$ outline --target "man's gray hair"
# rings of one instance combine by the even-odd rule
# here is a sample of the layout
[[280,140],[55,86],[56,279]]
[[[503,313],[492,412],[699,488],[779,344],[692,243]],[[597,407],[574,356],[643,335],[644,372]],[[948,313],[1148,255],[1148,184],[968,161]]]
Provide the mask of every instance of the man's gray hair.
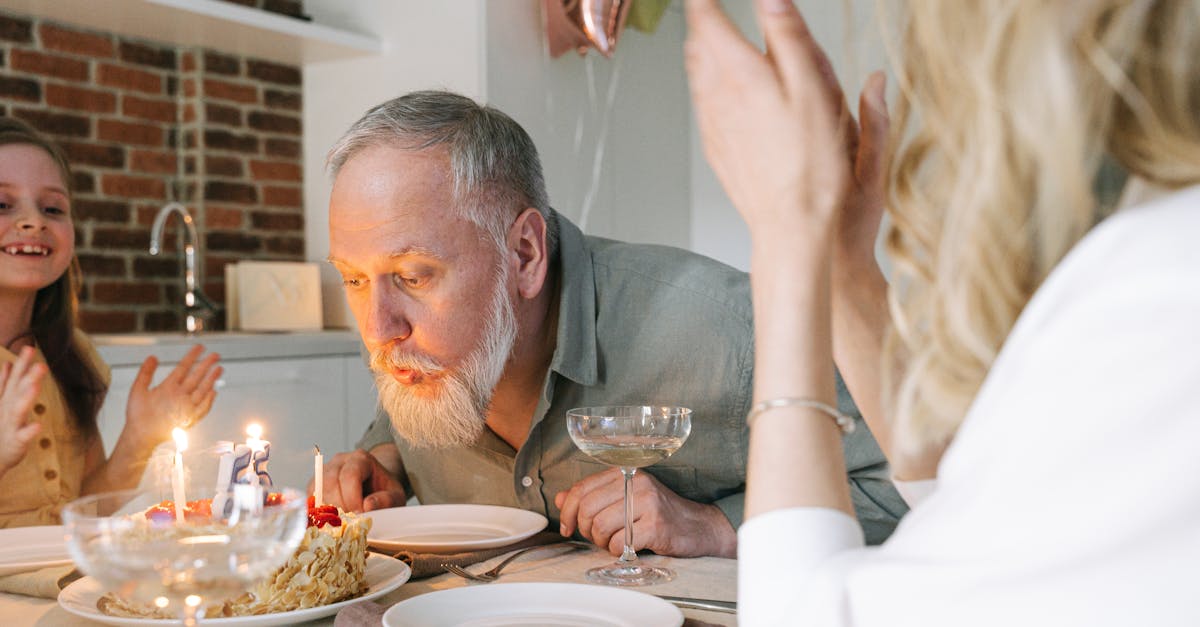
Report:
[[537,209],[547,223],[547,253],[553,255],[557,231],[548,201],[540,160],[532,140],[522,127],[507,115],[495,108],[481,105],[467,97],[446,91],[417,91],[388,101],[371,109],[341,137],[328,154],[327,167],[334,178],[345,163],[366,148],[385,145],[416,151],[445,145],[449,153],[456,205],[463,216],[486,231],[499,247],[504,245],[508,229],[519,212],[529,207]]

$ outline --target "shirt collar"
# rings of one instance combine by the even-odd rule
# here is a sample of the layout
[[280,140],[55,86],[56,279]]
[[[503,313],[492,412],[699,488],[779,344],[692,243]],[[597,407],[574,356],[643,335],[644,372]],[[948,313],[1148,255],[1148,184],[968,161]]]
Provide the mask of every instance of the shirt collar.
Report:
[[553,223],[558,233],[558,266],[560,285],[557,337],[557,341],[550,368],[555,372],[582,385],[595,385],[598,379],[595,278],[591,252],[586,239],[580,229],[562,215],[552,210]]

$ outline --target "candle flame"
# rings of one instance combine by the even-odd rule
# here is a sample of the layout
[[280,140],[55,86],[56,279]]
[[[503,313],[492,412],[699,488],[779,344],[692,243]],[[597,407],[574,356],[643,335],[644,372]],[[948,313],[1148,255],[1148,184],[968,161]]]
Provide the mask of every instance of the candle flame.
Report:
[[263,429],[261,425],[257,423],[251,423],[246,427],[246,432],[249,437],[253,439],[260,439],[263,433]]
[[182,429],[177,427],[172,430],[172,436],[175,442],[177,451],[181,452],[187,449],[188,445],[188,440],[186,432]]

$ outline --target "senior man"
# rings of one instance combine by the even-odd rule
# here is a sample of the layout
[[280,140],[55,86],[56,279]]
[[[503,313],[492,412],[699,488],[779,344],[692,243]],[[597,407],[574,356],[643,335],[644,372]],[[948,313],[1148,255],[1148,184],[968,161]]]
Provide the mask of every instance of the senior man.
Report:
[[[537,152],[526,131],[502,112],[449,92],[415,92],[374,107],[331,149],[330,261],[340,273],[376,378],[382,410],[354,451],[337,455],[325,468],[326,500],[354,511],[400,506],[413,494],[424,504],[461,502],[506,505],[544,513],[566,536],[576,533],[620,555],[624,531],[621,472],[596,463],[574,447],[566,431],[565,412],[572,407],[627,404],[681,405],[693,409],[692,436],[678,453],[634,476],[634,547],[672,556],[736,555],[736,527],[741,522],[747,443],[744,419],[750,403],[754,336],[747,276],[714,260],[673,248],[630,244],[587,236],[549,206]],[[870,542],[883,541],[905,508],[889,482],[883,456],[864,427],[846,440],[846,456],[858,513]],[[842,410],[854,410],[840,383]]]

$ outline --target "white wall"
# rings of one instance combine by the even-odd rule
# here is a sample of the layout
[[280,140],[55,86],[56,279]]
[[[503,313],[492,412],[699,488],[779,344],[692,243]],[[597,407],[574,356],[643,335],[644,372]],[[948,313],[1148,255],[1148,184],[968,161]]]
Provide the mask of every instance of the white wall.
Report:
[[540,151],[552,205],[588,233],[619,239],[687,247],[690,241],[690,143],[688,95],[682,57],[683,17],[678,3],[667,10],[652,36],[627,28],[620,36],[613,60],[592,51],[584,58],[572,51],[554,60],[545,51],[540,1],[488,3],[486,59],[487,101],[512,116],[530,133]]

